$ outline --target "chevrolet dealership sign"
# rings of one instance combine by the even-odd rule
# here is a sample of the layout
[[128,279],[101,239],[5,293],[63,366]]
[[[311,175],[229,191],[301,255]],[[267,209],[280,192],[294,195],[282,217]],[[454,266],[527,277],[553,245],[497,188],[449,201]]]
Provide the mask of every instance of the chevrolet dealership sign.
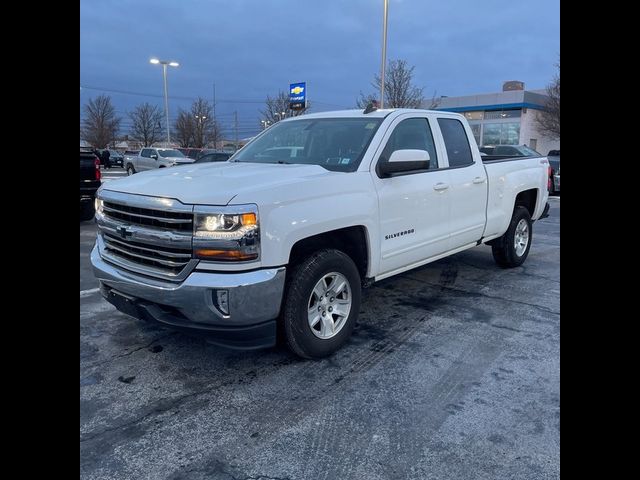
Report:
[[289,108],[293,110],[302,110],[306,108],[306,81],[301,83],[296,83],[290,84],[290,89]]

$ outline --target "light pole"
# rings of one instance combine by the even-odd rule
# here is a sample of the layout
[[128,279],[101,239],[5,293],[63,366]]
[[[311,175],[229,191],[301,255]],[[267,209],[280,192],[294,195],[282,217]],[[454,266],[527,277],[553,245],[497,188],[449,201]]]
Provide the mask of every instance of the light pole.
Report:
[[162,65],[163,69],[164,96],[164,101],[166,122],[167,138],[167,143],[170,144],[170,129],[169,122],[168,101],[167,78],[167,66],[178,67],[179,63],[174,61],[170,61],[160,60],[156,58],[150,59],[150,63],[154,64],[158,64]]
[[384,101],[385,79],[386,50],[387,40],[387,30],[388,8],[388,0],[384,0],[383,23],[382,55],[381,70],[380,103],[380,109],[384,108]]

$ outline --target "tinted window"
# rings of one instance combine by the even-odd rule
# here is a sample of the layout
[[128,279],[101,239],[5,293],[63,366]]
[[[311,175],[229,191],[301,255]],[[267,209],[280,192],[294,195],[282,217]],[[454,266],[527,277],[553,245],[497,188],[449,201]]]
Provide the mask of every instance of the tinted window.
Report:
[[227,154],[217,154],[215,155],[214,156],[214,161],[225,161],[229,159],[231,155]]
[[510,146],[496,146],[493,153],[495,155],[505,155],[510,156],[508,155],[519,156],[524,156],[517,148]]
[[166,149],[168,150],[159,150],[158,152],[162,157],[169,158],[182,158],[184,157],[183,153],[178,150],[170,149]]
[[391,135],[380,158],[380,163],[387,162],[393,152],[397,150],[410,149],[426,150],[430,156],[429,170],[438,168],[437,159],[437,155],[431,131],[427,119],[423,118],[412,118],[403,121],[398,124]]
[[151,153],[151,150],[149,149],[143,149],[140,154],[141,157],[145,157],[149,158]]
[[462,166],[472,164],[473,160],[467,135],[462,123],[458,120],[453,119],[439,118],[438,122],[444,139],[450,167]]

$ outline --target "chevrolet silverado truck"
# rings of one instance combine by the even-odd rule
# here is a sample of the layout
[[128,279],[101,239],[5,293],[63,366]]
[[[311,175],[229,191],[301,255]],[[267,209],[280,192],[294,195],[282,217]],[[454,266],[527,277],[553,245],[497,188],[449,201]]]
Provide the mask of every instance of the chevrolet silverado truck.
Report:
[[183,153],[176,149],[164,148],[155,148],[149,147],[147,148],[142,148],[137,156],[127,158],[125,168],[128,175],[130,176],[137,172],[193,163],[193,159],[186,157]]
[[489,155],[481,156],[467,121],[457,113],[407,109],[366,110],[309,114],[283,120],[262,132],[226,162],[203,163],[147,172],[107,183],[97,192],[96,219],[99,231],[91,259],[103,296],[119,310],[132,316],[188,331],[204,333],[210,343],[244,349],[274,346],[279,338],[303,358],[319,358],[333,353],[349,339],[360,311],[361,287],[482,244],[491,244],[494,259],[500,267],[516,267],[525,262],[532,244],[532,222],[548,214],[547,159],[543,157],[494,158]]

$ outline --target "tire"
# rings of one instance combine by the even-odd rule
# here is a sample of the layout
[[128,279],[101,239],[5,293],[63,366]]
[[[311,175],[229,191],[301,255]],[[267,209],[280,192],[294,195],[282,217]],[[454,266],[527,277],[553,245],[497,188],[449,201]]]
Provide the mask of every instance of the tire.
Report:
[[136,171],[132,164],[128,164],[126,170],[128,176],[130,176],[136,173]]
[[[532,225],[531,218],[527,209],[522,206],[516,206],[513,213],[511,221],[507,230],[503,236],[495,240],[492,244],[492,251],[493,257],[498,266],[502,268],[511,268],[519,266],[526,260],[531,246],[532,234]],[[516,247],[516,233],[524,230],[526,228],[524,235],[518,235],[520,244]],[[523,249],[523,242],[527,242]]]
[[[281,321],[287,345],[292,352],[303,358],[314,359],[325,357],[337,351],[349,338],[355,326],[359,314],[361,295],[361,281],[359,272],[353,260],[343,252],[333,249],[323,249],[312,254],[293,268],[288,276]],[[344,281],[345,286],[336,293],[333,288],[339,288]],[[324,291],[323,301],[317,301]],[[317,321],[311,318],[316,311]],[[339,310],[347,315],[340,315]],[[324,320],[321,312],[325,313]]]
[[92,202],[86,202],[86,203],[80,205],[80,221],[86,221],[91,220],[94,216],[95,212],[94,205]]

